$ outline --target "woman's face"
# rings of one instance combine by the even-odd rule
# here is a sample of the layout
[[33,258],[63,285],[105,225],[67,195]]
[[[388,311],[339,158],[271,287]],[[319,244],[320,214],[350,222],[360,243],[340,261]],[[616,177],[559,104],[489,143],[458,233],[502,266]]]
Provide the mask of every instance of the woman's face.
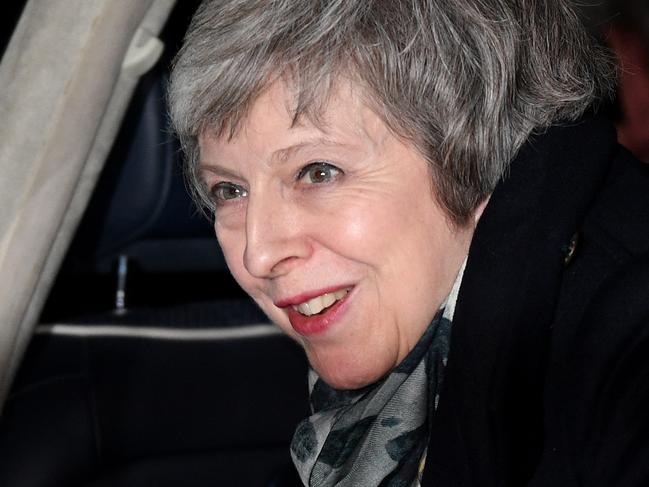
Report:
[[217,205],[215,229],[229,267],[236,280],[272,320],[304,348],[311,364],[326,382],[337,388],[358,388],[377,380],[400,362],[415,345],[450,290],[469,245],[473,228],[453,229],[434,198],[427,162],[407,143],[395,136],[350,86],[341,87],[332,96],[318,126],[301,119],[294,125],[291,108],[293,101],[285,85],[276,82],[256,102],[234,138],[205,136],[200,139],[201,173]]

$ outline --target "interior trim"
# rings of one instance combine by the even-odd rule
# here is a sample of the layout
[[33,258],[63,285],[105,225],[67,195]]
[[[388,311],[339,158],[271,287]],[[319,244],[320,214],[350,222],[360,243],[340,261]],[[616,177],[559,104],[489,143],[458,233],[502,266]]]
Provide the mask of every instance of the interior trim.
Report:
[[37,326],[35,333],[39,335],[52,335],[91,338],[126,338],[181,341],[214,341],[257,338],[282,334],[278,328],[269,323],[259,323],[248,325],[224,328],[212,328],[208,329],[198,328],[191,329],[183,328],[150,327],[134,326],[104,325],[47,324],[42,324]]

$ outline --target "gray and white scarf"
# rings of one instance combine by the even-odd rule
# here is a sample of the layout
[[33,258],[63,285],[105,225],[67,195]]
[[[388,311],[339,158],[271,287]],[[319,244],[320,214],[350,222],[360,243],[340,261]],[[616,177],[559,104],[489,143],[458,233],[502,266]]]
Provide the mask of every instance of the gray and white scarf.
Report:
[[414,348],[398,366],[378,382],[357,390],[337,390],[327,385],[312,369],[309,373],[310,403],[313,414],[298,425],[291,444],[291,455],[304,485],[310,487],[347,487],[372,486],[409,487],[418,486],[429,436],[430,411],[436,408],[449,349],[451,323],[463,271],[463,266],[444,306],[436,315]]

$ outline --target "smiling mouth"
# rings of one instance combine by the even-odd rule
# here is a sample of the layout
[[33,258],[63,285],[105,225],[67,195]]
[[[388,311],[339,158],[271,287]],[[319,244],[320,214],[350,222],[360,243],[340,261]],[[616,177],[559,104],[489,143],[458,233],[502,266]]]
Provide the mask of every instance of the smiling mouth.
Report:
[[297,305],[292,305],[292,308],[303,316],[311,316],[321,314],[346,296],[352,288],[346,288],[330,293],[326,293],[322,295],[315,297]]

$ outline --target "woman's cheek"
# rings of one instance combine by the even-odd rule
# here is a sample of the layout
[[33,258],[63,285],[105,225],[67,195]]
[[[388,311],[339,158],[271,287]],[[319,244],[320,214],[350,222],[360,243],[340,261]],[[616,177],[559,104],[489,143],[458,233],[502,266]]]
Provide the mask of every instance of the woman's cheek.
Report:
[[337,236],[336,241],[347,246],[347,250],[354,253],[354,249],[360,253],[361,260],[365,260],[365,257],[384,245],[393,233],[399,222],[393,222],[391,207],[382,205],[380,200],[358,199],[352,204],[348,205],[338,215],[336,219]]
[[245,225],[232,225],[217,218],[214,226],[217,240],[223,254],[229,270],[237,282],[244,290],[250,294],[249,288],[250,284],[246,278],[246,274],[244,264],[245,238]]

